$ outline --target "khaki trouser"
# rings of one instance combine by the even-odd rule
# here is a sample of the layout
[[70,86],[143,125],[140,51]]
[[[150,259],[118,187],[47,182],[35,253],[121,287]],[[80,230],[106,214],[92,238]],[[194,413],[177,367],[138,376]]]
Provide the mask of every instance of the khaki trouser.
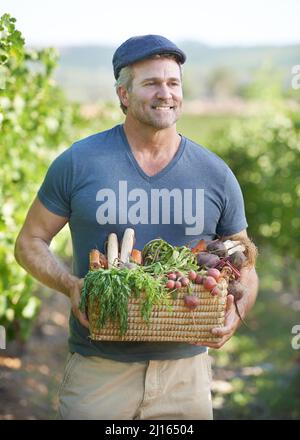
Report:
[[99,357],[84,357],[76,353],[68,355],[63,378],[59,391],[59,400],[58,419],[134,420],[185,420],[189,419],[194,420],[212,419],[211,382],[211,367],[208,353],[203,353],[193,357],[177,360],[136,362],[130,363],[113,361]]

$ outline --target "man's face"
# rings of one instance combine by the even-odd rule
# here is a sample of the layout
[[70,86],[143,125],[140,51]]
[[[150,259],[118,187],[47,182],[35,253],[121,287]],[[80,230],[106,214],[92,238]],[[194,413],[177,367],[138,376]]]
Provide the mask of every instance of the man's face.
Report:
[[134,76],[131,89],[127,94],[127,115],[134,118],[140,122],[158,129],[162,129],[170,127],[177,121],[181,114],[182,100],[182,88],[179,65],[172,59],[163,59],[144,60],[134,64],[133,69]]

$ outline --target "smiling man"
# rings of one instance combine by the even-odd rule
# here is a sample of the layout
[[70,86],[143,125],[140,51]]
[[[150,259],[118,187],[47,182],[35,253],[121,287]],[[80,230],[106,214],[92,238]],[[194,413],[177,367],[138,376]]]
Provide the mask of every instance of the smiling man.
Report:
[[[137,239],[134,247],[142,249],[147,242],[159,236],[173,245],[181,246],[192,240],[211,240],[218,236],[238,238],[239,234],[246,235],[247,225],[242,194],[238,182],[227,165],[216,155],[177,132],[176,123],[182,110],[182,65],[187,57],[175,44],[164,37],[155,34],[129,38],[115,52],[113,61],[116,89],[125,118],[125,122],[104,132],[98,133],[75,143],[54,160],[49,169],[17,239],[15,250],[16,259],[24,268],[41,282],[69,297],[71,306],[70,321],[69,353],[59,394],[59,419],[166,419],[212,419],[211,372],[207,347],[219,348],[237,331],[240,321],[229,294],[225,326],[211,330],[222,338],[220,343],[203,345],[165,342],[102,342],[89,340],[88,318],[79,311],[79,304],[83,278],[88,270],[88,256],[90,249],[96,247],[103,252],[108,233],[115,232],[121,240],[126,227],[134,227]],[[69,273],[55,258],[49,248],[52,239],[68,222],[73,246],[73,274]],[[243,319],[256,300],[257,278],[254,267],[243,271],[242,280],[248,292],[238,304]]]

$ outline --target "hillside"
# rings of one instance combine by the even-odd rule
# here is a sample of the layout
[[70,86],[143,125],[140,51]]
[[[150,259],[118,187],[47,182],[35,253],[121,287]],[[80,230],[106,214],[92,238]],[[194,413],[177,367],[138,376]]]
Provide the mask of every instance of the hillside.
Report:
[[[207,95],[207,89],[212,87],[212,83],[221,82],[221,89],[226,90],[230,93],[238,94],[241,86],[250,81],[255,71],[267,65],[275,72],[281,74],[286,83],[290,74],[292,66],[300,63],[300,45],[276,47],[267,46],[255,47],[211,47],[198,42],[186,41],[177,44],[186,52],[188,61],[184,67],[186,95],[188,99],[196,99]],[[99,100],[108,100],[115,99],[114,84],[111,61],[115,48],[107,46],[84,46],[80,47],[71,47],[59,48],[60,56],[60,64],[56,74],[56,79],[63,87],[71,99],[87,102],[95,102]]]

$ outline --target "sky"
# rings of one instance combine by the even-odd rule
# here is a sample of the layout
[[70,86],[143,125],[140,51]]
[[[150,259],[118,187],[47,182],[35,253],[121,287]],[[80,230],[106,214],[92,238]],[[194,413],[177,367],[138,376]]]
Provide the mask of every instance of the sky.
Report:
[[222,46],[283,45],[300,43],[300,0],[131,0],[58,0],[0,0],[0,15],[6,12],[17,18],[17,27],[23,34],[27,45],[42,46],[96,45],[101,44],[118,45],[131,36],[151,33],[163,35],[175,41],[194,40],[213,46]]

